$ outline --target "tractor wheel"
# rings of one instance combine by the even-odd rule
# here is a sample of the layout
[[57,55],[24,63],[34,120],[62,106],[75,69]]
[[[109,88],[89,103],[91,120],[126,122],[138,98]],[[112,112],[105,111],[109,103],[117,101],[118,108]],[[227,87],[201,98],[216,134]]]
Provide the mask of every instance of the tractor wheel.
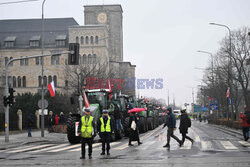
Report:
[[80,142],[80,136],[75,136],[75,122],[78,122],[80,119],[80,115],[78,116],[72,115],[74,116],[69,117],[67,121],[67,133],[68,141],[72,144],[76,144]]

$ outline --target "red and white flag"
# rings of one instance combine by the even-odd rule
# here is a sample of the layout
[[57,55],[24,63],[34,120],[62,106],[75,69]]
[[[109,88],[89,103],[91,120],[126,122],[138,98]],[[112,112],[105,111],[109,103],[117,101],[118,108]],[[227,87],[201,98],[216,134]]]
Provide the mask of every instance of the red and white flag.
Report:
[[112,91],[111,84],[110,85],[110,80],[108,80],[109,91],[110,95],[109,93],[109,97],[110,101],[111,99],[112,93],[111,95]]
[[55,96],[55,92],[54,81],[51,82],[51,84],[50,82],[48,86],[51,97],[54,97]]
[[83,97],[85,104],[85,108],[89,108],[90,104],[87,98],[85,91],[83,91]]
[[226,98],[229,98],[230,92],[228,87],[228,89],[226,94]]

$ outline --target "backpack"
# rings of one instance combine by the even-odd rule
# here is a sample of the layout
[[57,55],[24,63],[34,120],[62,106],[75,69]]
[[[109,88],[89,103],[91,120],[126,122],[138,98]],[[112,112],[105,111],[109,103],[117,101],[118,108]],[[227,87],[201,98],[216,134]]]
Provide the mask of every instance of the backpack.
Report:
[[248,119],[246,121],[249,125],[250,123],[250,111],[248,111],[244,114],[246,115],[246,119]]

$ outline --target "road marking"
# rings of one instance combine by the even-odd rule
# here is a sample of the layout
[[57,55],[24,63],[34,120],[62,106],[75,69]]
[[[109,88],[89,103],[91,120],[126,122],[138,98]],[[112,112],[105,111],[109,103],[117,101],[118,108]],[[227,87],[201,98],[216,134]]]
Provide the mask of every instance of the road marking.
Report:
[[[102,143],[94,143],[92,146],[92,148],[96,148],[100,146]],[[76,149],[70,150],[70,152],[81,151],[81,147]],[[86,148],[87,150],[88,146],[86,143]]]
[[145,140],[144,139],[149,137],[150,136],[155,132],[161,128],[163,127],[161,126],[157,127],[157,128],[153,130],[149,133],[141,137],[141,140]]
[[54,149],[66,146],[69,146],[71,144],[63,144],[59,145],[51,147],[46,148],[39,150],[29,151],[33,153],[39,152],[42,152]]
[[180,148],[180,149],[185,150],[191,149],[192,145],[191,141],[187,141],[187,139],[185,143],[184,141],[184,145],[181,147]]
[[199,135],[191,128],[190,129],[193,134],[194,134],[195,138],[195,142],[201,142]]
[[44,144],[46,145],[32,146],[27,148],[21,149],[10,151],[7,153],[12,153],[23,152],[32,150],[46,147],[53,145],[51,144]]
[[250,143],[246,141],[238,141],[239,143],[245,147],[250,147]]
[[57,152],[65,150],[68,150],[74,148],[79,147],[82,145],[80,144],[75,144],[77,145],[73,145],[66,147],[54,150],[50,150],[47,152]]
[[230,141],[220,141],[220,142],[223,146],[225,149],[239,149],[233,145]]
[[127,145],[129,144],[127,143],[124,144],[118,147],[114,148],[114,150],[122,150],[130,146]]
[[201,149],[204,150],[213,150],[212,146],[212,142],[210,141],[201,141]]

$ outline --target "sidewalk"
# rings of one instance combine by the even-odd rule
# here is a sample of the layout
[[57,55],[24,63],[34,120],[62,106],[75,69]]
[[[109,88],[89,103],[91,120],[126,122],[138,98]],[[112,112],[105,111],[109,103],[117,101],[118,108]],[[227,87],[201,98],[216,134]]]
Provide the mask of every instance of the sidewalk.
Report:
[[8,148],[12,148],[18,146],[27,144],[32,143],[38,143],[36,144],[47,142],[58,142],[56,143],[64,142],[68,142],[67,135],[68,134],[58,133],[48,133],[47,129],[46,131],[45,129],[44,136],[46,137],[41,137],[41,132],[40,130],[36,130],[32,132],[32,137],[27,137],[27,131],[23,131],[22,133],[12,134],[9,135],[9,142],[6,143],[5,140],[5,135],[1,135],[0,138],[0,150],[2,150]]

